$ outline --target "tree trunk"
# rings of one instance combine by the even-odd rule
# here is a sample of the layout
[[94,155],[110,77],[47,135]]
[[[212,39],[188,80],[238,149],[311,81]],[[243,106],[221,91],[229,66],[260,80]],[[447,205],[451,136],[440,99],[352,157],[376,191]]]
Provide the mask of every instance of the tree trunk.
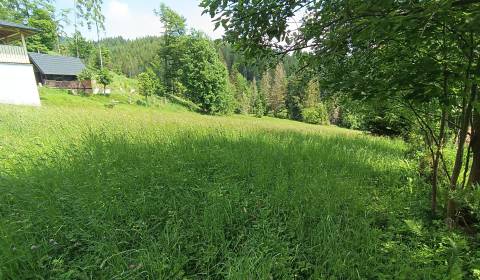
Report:
[[78,40],[78,36],[77,31],[78,33],[77,20],[78,15],[77,12],[77,1],[75,0],[74,3],[74,15],[75,13],[74,20],[74,33],[75,31],[74,35],[75,45],[76,50],[77,58],[79,58],[79,51]]
[[[480,112],[476,109],[474,109],[473,117],[472,122],[472,135],[471,139],[472,155],[472,164],[470,169],[470,173],[467,186],[471,188],[480,183]],[[472,87],[472,90],[477,96],[478,92],[478,85],[474,84]]]
[[444,63],[443,78],[443,96],[444,100],[441,102],[442,108],[442,112],[441,116],[439,136],[438,138],[436,150],[433,161],[433,167],[432,190],[431,205],[432,217],[436,217],[437,202],[438,180],[439,164],[442,156],[445,139],[448,117],[448,76],[447,67]]
[[99,51],[100,63],[100,69],[103,70],[103,57],[102,50],[100,44],[100,36],[98,22],[96,22],[96,26],[97,38]]
[[[450,191],[454,191],[456,190],[459,177],[463,165],[464,151],[468,129],[470,121],[472,114],[473,107],[473,103],[476,98],[476,90],[472,87],[471,89],[470,100],[464,99],[462,116],[463,116],[458,137],[458,144],[454,166],[452,173],[450,184]],[[447,201],[447,223],[449,227],[453,227],[455,219],[456,212],[456,208],[455,201],[448,196]],[[468,86],[466,86],[465,92],[468,92]]]
[[448,112],[446,106],[443,106],[442,110],[442,114],[440,128],[439,136],[435,155],[433,161],[433,173],[432,184],[431,205],[432,217],[436,217],[437,201],[438,179],[439,165],[445,140],[446,129],[446,125],[448,116]]

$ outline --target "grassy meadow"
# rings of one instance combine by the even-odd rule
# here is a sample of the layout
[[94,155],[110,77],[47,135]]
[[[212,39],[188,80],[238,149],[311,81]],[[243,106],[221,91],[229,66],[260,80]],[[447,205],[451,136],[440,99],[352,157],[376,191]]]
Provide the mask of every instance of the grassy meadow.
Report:
[[[428,186],[418,179],[416,162],[405,159],[406,146],[402,141],[372,136],[331,126],[318,126],[278,119],[243,116],[206,116],[191,112],[180,106],[157,101],[151,108],[128,103],[136,96],[121,95],[85,97],[72,96],[61,91],[43,90],[41,109],[0,105],[0,279],[452,279],[473,278],[480,274],[469,238],[460,234],[428,229],[441,226],[442,221],[429,221],[424,218],[428,210]],[[113,99],[120,103],[112,108],[107,106]]]

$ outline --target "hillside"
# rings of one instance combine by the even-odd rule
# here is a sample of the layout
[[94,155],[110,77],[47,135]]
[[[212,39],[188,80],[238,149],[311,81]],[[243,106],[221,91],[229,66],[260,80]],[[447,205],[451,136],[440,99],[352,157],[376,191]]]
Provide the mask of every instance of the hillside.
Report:
[[161,45],[161,38],[157,37],[146,37],[133,40],[127,40],[120,37],[115,38],[106,38],[101,41],[101,45],[109,50],[112,68],[129,77],[133,77],[144,71],[151,63],[153,61],[159,50]]
[[[318,126],[265,117],[260,119],[248,116],[209,116],[193,113],[177,105],[157,103],[152,109],[130,103],[127,95],[84,97],[72,96],[60,91],[42,92],[42,108],[0,106],[0,279],[27,279],[39,276],[48,279],[208,279],[307,279],[439,279],[470,262],[462,237],[439,230],[434,233],[424,217],[428,189],[417,179],[414,164],[404,159],[406,147],[402,141],[364,135],[360,132],[329,126]],[[113,99],[119,101],[119,105],[108,108]]]

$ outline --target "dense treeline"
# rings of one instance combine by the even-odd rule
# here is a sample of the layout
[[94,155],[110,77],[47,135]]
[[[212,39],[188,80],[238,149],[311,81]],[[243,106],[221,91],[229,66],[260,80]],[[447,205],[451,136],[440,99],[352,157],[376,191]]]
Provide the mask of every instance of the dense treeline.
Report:
[[156,54],[158,53],[162,43],[160,37],[155,37],[146,37],[132,40],[128,40],[121,37],[107,38],[101,40],[100,44],[109,50],[113,69],[129,77],[134,77],[145,71],[153,60]]

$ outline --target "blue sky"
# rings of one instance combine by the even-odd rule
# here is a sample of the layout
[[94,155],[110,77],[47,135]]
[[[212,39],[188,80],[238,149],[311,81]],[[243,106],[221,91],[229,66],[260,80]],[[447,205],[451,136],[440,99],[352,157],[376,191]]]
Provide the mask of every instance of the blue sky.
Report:
[[[162,2],[175,10],[186,18],[188,26],[203,31],[214,39],[222,37],[223,31],[220,30],[214,31],[214,26],[211,22],[209,15],[201,15],[202,9],[198,6],[201,0],[160,0],[156,1],[146,0],[104,0],[103,12],[106,18],[105,24],[106,30],[102,37],[122,36],[129,39],[152,35],[160,35],[162,32],[162,26],[157,17],[154,15],[153,11]],[[73,0],[57,0],[56,5],[58,9],[73,8]],[[97,36],[92,32],[86,30],[81,31],[88,37],[93,39]],[[67,32],[72,33],[74,28],[71,26],[67,28]]]

